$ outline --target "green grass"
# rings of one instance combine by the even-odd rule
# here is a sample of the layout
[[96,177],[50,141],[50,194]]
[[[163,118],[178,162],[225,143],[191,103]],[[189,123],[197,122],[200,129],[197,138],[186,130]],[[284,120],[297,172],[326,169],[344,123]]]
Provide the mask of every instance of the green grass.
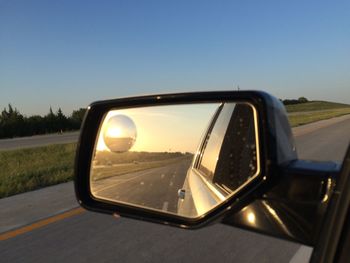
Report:
[[343,115],[350,114],[350,107],[348,108],[343,108],[331,110],[318,111],[314,112],[307,112],[294,115],[290,115],[288,116],[291,126],[294,127],[322,120],[329,119],[336,117],[342,116]]
[[310,102],[292,105],[287,105],[286,108],[291,126],[294,127],[322,120],[338,117],[343,115],[350,114],[350,105],[346,104],[337,103],[324,101],[312,101]]
[[311,111],[315,111],[330,110],[344,108],[350,108],[350,105],[346,104],[337,103],[324,101],[313,101],[305,103],[290,105],[286,105],[286,109],[288,113],[300,112]]
[[71,144],[53,145],[42,147],[28,149],[24,149],[0,152],[0,198],[20,193],[72,180],[73,175],[74,155],[75,157],[76,143]]

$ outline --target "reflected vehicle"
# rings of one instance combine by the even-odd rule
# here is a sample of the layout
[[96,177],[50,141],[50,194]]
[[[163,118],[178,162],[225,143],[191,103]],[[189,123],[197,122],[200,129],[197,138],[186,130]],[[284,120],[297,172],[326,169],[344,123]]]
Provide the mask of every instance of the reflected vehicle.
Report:
[[191,166],[187,173],[186,179],[183,188],[179,190],[178,215],[195,216],[205,214],[213,207],[226,199],[231,194],[238,190],[250,181],[258,174],[259,164],[258,156],[256,150],[258,137],[255,122],[254,109],[250,104],[223,103],[217,110],[205,133],[192,162]]

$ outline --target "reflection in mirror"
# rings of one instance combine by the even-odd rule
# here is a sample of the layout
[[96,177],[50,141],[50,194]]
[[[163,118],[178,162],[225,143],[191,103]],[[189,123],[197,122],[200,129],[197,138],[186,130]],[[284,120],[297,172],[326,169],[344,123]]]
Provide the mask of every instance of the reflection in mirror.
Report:
[[259,175],[259,156],[256,111],[249,103],[225,103],[192,104],[165,106],[155,106],[113,110],[107,113],[102,122],[96,142],[90,175],[90,185],[93,196],[98,199],[141,207],[179,215],[185,217],[198,217],[208,212],[234,194],[253,179]]
[[133,145],[136,139],[136,127],[133,121],[128,117],[124,115],[120,114],[109,118],[107,124],[106,122],[106,127],[103,133],[103,140],[108,148],[112,152],[125,152],[129,150]]

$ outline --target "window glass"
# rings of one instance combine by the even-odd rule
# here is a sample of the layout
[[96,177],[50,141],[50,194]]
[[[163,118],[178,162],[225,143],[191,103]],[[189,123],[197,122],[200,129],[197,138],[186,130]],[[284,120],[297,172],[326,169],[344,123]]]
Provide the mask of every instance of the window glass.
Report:
[[216,120],[215,124],[212,129],[207,136],[206,142],[204,146],[202,158],[199,164],[199,169],[202,174],[211,179],[213,177],[215,170],[220,151],[224,138],[229,123],[234,109],[236,104],[234,103],[225,103],[222,108]]
[[237,104],[228,124],[226,135],[225,133],[216,166],[215,173],[212,182],[228,193],[234,191],[254,177],[258,172],[258,165],[256,145],[256,139],[253,108],[249,105],[245,104]]

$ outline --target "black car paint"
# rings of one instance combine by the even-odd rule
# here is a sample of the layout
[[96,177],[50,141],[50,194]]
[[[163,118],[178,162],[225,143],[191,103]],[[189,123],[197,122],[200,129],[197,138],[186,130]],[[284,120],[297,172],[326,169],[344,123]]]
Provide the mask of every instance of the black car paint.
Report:
[[[262,195],[258,195],[251,203],[238,212],[226,217],[223,222],[228,225],[232,225],[281,238],[290,240],[312,246],[316,244],[328,204],[332,194],[336,178],[340,168],[337,164],[331,162],[324,163],[296,160],[281,168],[277,176],[279,179],[274,181],[274,183],[269,190],[266,189]],[[255,225],[248,221],[246,215],[247,211],[253,212],[256,218]]]

